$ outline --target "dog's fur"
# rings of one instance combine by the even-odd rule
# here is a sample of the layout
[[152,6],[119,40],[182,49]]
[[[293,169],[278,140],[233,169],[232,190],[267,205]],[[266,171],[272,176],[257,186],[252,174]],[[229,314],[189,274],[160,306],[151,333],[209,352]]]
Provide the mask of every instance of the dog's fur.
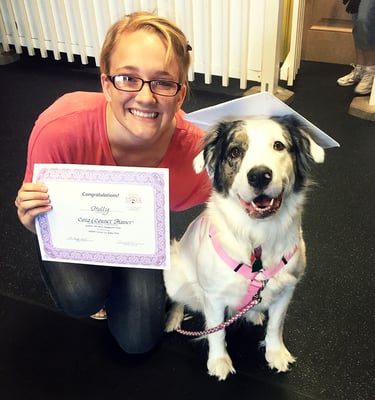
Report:
[[[185,305],[193,310],[202,312],[208,329],[223,323],[226,309],[233,313],[247,292],[248,280],[228,266],[215,251],[209,237],[210,225],[214,228],[218,242],[229,256],[241,263],[250,264],[249,256],[256,247],[261,246],[263,269],[272,268],[298,244],[298,249],[287,265],[268,281],[261,295],[262,301],[243,317],[257,325],[262,325],[268,310],[268,319],[265,338],[262,343],[265,347],[265,357],[269,366],[279,372],[286,371],[295,360],[284,344],[282,336],[284,318],[296,284],[303,274],[305,267],[305,246],[301,229],[301,216],[306,190],[309,185],[309,171],[313,162],[324,162],[324,151],[309,135],[306,128],[291,116],[270,118],[254,117],[246,119],[220,122],[205,137],[204,150],[193,160],[197,174],[206,168],[213,183],[213,191],[204,213],[191,223],[181,240],[172,244],[171,257],[171,269],[164,272],[164,279],[168,295],[174,303],[167,322],[166,331],[171,331],[180,327]],[[225,329],[208,335],[209,352],[207,365],[209,374],[222,380],[235,371],[226,349]]]

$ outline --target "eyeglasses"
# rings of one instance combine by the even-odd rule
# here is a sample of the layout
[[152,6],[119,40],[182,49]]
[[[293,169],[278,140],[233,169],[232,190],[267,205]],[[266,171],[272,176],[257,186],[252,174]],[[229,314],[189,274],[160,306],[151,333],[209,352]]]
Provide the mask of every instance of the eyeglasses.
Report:
[[121,91],[130,92],[138,92],[142,90],[143,86],[147,83],[152,93],[163,96],[172,97],[176,95],[181,89],[182,85],[178,83],[173,81],[163,80],[153,80],[147,81],[140,78],[126,75],[107,75],[107,79],[109,79],[112,83],[115,88]]

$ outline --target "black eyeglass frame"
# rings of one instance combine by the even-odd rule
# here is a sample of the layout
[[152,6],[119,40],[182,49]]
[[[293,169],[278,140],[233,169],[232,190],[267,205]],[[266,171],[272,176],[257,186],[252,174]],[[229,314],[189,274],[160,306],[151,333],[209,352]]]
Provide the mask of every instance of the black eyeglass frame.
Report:
[[[174,81],[165,80],[161,79],[149,80],[148,81],[138,77],[133,77],[126,75],[121,74],[111,75],[107,74],[106,79],[110,80],[114,87],[118,90],[125,92],[140,92],[143,88],[146,83],[149,85],[150,91],[154,94],[167,97],[172,97],[176,96],[181,89],[183,85]],[[115,78],[121,76],[125,76],[129,77],[133,79],[136,79],[142,82],[142,84],[139,89],[133,90],[127,90],[116,87]],[[155,92],[152,86],[153,81],[154,82],[167,82],[172,83],[177,86],[176,87],[176,92],[173,94],[166,94],[158,92]]]

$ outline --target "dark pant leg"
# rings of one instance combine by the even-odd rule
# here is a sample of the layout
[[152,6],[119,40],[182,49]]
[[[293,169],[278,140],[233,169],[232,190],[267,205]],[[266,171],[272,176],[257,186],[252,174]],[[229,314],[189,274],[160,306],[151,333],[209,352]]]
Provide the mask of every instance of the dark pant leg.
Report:
[[53,299],[58,307],[67,314],[74,317],[86,317],[96,312],[105,304],[110,292],[112,280],[111,268],[90,265],[41,261],[41,272],[48,289]]
[[138,354],[147,352],[153,349],[160,340],[164,330],[165,318],[165,303],[166,297],[162,271],[138,268],[114,268],[111,293],[106,305],[109,327],[112,334],[124,351],[134,354]]
[[57,306],[64,312],[69,315],[75,317],[86,317],[95,313],[102,308],[109,296],[112,282],[112,268],[108,267],[81,264],[57,262],[45,261],[41,260],[39,245],[36,236],[34,243],[36,247],[40,262],[40,269],[42,277],[52,298]]
[[104,304],[107,312],[109,329],[123,350],[129,353],[138,354],[150,351],[158,344],[164,331],[165,317],[165,304],[166,296],[162,271],[136,268],[108,267],[78,264],[41,261],[41,272],[51,295],[57,305],[67,314],[76,317],[85,317],[97,312]]

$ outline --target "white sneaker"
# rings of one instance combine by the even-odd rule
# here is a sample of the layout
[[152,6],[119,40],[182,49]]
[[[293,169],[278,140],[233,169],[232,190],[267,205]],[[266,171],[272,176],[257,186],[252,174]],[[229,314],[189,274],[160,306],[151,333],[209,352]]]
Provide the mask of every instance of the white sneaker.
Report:
[[363,95],[371,93],[372,88],[375,74],[375,72],[369,71],[366,70],[362,78],[354,90],[355,93]]
[[337,84],[341,86],[350,86],[356,84],[361,81],[362,77],[363,76],[365,71],[365,67],[361,65],[357,65],[351,64],[353,68],[353,70],[348,74],[344,76],[337,79]]

